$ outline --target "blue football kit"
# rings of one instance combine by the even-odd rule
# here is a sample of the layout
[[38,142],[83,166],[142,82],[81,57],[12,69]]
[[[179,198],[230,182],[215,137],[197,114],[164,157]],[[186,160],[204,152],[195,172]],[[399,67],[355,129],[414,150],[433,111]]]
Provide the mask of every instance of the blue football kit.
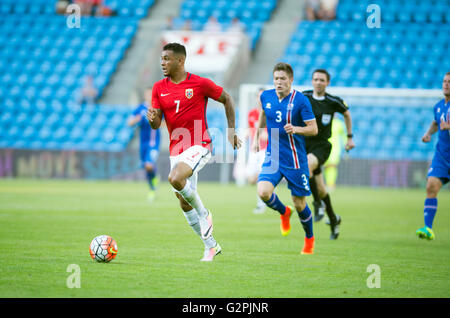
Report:
[[159,155],[160,141],[160,129],[152,129],[147,119],[146,120],[147,107],[145,104],[141,104],[132,112],[133,116],[140,114],[142,118],[138,124],[140,128],[140,160],[143,167],[146,163],[156,164]]
[[450,130],[441,130],[440,125],[441,121],[450,121],[450,102],[445,103],[445,99],[443,99],[434,106],[434,119],[438,126],[438,139],[434,156],[428,173],[428,177],[432,176],[439,178],[445,185],[450,179]]
[[[433,108],[434,116],[434,121],[436,122],[438,129],[438,141],[436,145],[436,149],[428,173],[427,177],[432,177],[439,178],[444,185],[450,180],[450,130],[442,130],[440,127],[441,122],[450,122],[450,108],[449,102],[445,103],[445,99],[441,99]],[[431,240],[436,238],[432,229],[434,218],[436,214],[438,205],[438,198],[433,196],[429,197],[427,196],[424,203],[424,221],[425,227],[419,229],[415,232],[420,238],[424,238]]]
[[266,117],[268,136],[268,145],[266,151],[266,155],[258,181],[269,181],[276,187],[283,177],[287,180],[288,186],[294,196],[306,196],[310,195],[309,182],[309,171],[304,136],[296,134],[286,134],[284,127],[287,123],[296,126],[306,126],[305,122],[315,119],[310,102],[303,94],[293,89],[291,93],[280,101],[274,89],[263,91],[260,97],[261,105]]

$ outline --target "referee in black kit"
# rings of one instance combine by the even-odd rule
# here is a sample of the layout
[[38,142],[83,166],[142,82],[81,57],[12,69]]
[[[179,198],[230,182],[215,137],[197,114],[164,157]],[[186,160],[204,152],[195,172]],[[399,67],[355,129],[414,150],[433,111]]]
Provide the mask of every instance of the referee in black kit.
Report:
[[318,129],[318,134],[314,136],[305,137],[306,147],[310,176],[310,186],[314,201],[314,216],[315,222],[320,221],[324,215],[323,209],[324,207],[330,222],[331,232],[330,239],[337,240],[339,233],[339,226],[341,222],[341,217],[335,214],[331,204],[331,200],[326,188],[322,172],[322,166],[327,160],[330,154],[332,146],[328,140],[331,136],[333,118],[335,111],[343,114],[347,132],[347,142],[345,146],[346,152],[355,147],[353,140],[351,115],[347,105],[340,97],[331,95],[326,92],[326,88],[330,83],[330,74],[324,69],[316,69],[312,75],[312,82],[313,90],[309,90],[301,92],[309,99],[316,118]]

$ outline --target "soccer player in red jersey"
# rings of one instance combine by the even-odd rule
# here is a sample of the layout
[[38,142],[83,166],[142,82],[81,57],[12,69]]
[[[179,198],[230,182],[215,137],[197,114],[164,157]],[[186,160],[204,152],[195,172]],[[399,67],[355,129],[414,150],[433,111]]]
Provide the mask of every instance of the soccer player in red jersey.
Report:
[[152,101],[152,107],[148,108],[147,117],[153,130],[159,128],[163,115],[170,137],[170,159],[171,169],[168,179],[174,190],[188,223],[201,238],[206,246],[202,261],[212,261],[216,255],[221,252],[221,248],[212,235],[213,227],[211,212],[205,208],[197,192],[197,174],[211,158],[211,139],[207,130],[206,111],[208,97],[224,104],[228,125],[227,136],[234,149],[240,148],[241,142],[235,132],[235,121],[234,102],[231,96],[222,88],[210,80],[185,71],[186,48],[182,45],[177,43],[168,43],[163,48],[161,56],[161,66],[165,78],[153,84]]

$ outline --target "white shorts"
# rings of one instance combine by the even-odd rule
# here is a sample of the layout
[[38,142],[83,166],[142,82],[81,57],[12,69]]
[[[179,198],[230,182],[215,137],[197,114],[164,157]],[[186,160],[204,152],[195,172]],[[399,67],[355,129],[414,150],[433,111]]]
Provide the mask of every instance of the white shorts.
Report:
[[250,151],[247,164],[246,167],[246,175],[247,177],[251,177],[259,174],[261,170],[262,164],[264,163],[265,157],[265,150],[260,150],[262,151],[256,152]]
[[[204,167],[211,157],[211,153],[208,149],[203,147],[199,145],[194,145],[186,150],[182,153],[176,156],[170,156],[170,167],[171,171],[180,161],[190,166],[193,171],[193,175],[187,179],[191,181],[191,188],[195,190],[197,189],[198,172]],[[173,190],[174,192],[178,192],[174,189]]]

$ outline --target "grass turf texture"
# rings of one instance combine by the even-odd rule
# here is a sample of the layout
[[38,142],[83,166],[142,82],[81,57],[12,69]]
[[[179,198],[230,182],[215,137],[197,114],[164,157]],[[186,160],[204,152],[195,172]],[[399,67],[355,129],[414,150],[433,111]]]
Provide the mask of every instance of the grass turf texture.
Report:
[[[423,189],[409,190],[354,188],[338,188],[331,196],[336,211],[342,216],[341,235],[337,241],[329,240],[329,227],[322,222],[314,224],[316,246],[314,255],[300,255],[304,234],[296,214],[291,217],[292,230],[289,236],[282,238],[279,228],[279,215],[268,209],[261,215],[254,215],[255,188],[248,186],[241,188],[210,183],[199,183],[199,192],[206,206],[212,211],[214,219],[214,235],[224,251],[212,264],[199,261],[203,254],[203,244],[188,225],[167,183],[162,183],[153,204],[146,202],[146,187],[144,183],[124,182],[45,181],[33,180],[0,180],[0,242],[2,249],[0,260],[0,297],[258,297],[281,298],[320,297],[450,297],[450,268],[447,263],[450,243],[450,197],[447,189],[440,193],[434,229],[436,236],[434,241],[419,240],[414,232],[423,225],[423,205],[425,193]],[[97,263],[90,258],[88,248],[91,239],[100,234],[109,234],[117,241],[119,253],[116,259],[107,264]],[[66,271],[69,264],[78,264],[81,270],[81,288],[68,288],[65,283],[71,273]],[[366,268],[371,264],[378,264],[381,270],[381,288],[368,288],[366,282],[370,274]],[[290,194],[284,184],[276,191],[283,202],[291,204]]]

